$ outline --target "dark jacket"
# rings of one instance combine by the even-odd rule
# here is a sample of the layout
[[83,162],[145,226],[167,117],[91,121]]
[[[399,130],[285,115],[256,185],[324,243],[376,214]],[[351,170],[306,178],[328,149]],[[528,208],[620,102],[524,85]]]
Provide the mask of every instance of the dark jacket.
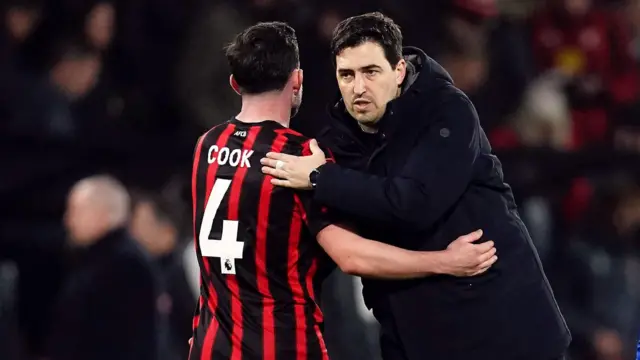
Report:
[[78,264],[66,282],[54,311],[47,357],[53,360],[91,359],[96,360],[153,360],[157,359],[156,294],[155,280],[150,260],[123,229],[111,233],[80,254]]
[[557,357],[566,349],[571,339],[527,230],[519,217],[510,187],[504,183],[501,164],[492,151],[473,106],[467,97],[455,87],[444,69],[417,48],[405,48],[405,57],[410,64],[402,95],[388,104],[385,115],[379,122],[378,143],[372,151],[362,142],[358,127],[339,100],[331,109],[332,125],[319,139],[331,147],[338,162],[321,167],[315,192],[316,200],[354,218],[361,235],[406,248],[424,250],[443,250],[454,238],[480,228],[484,230],[485,238],[495,240],[499,260],[486,274],[471,278],[439,276],[409,281],[363,280],[365,300],[384,326],[394,327],[409,360],[468,360],[470,355],[475,359],[508,360],[542,360]]

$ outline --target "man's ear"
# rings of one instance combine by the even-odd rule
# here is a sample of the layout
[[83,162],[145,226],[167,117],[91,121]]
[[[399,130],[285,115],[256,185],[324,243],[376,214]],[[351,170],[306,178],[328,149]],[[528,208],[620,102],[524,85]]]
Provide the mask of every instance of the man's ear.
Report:
[[295,69],[292,75],[292,82],[293,80],[292,87],[294,91],[295,92],[299,91],[302,87],[303,81],[303,70],[301,69]]
[[229,83],[232,88],[238,95],[242,95],[241,92],[241,90],[238,84],[233,75],[230,75],[229,79]]
[[398,86],[401,86],[406,76],[406,69],[407,65],[405,60],[404,59],[400,59],[397,64],[395,68],[396,76],[396,81]]

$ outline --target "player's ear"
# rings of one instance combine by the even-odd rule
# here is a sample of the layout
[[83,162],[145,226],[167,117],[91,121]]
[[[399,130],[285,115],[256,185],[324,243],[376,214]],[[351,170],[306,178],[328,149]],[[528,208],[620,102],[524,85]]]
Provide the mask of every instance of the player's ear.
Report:
[[240,88],[238,84],[233,75],[230,75],[229,79],[229,83],[232,88],[238,95],[242,95],[241,92]]
[[406,62],[404,59],[400,59],[397,64],[395,68],[396,78],[396,82],[398,86],[401,86],[406,76]]
[[294,91],[299,91],[302,87],[303,78],[302,69],[295,69],[292,74],[291,79],[292,77],[292,87]]

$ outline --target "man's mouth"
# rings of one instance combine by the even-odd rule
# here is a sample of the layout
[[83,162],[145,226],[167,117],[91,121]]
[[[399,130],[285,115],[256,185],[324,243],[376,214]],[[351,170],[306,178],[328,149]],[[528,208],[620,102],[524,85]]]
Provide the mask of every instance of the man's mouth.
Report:
[[363,110],[372,102],[365,100],[357,100],[355,101],[354,102],[354,107],[358,110]]

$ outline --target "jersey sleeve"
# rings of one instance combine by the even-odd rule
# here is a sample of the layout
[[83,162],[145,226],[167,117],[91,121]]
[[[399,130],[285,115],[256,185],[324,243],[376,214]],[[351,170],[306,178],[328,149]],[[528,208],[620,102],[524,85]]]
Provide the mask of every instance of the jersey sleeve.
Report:
[[296,195],[299,207],[298,210],[302,212],[302,217],[308,229],[314,237],[322,230],[334,222],[328,209],[314,201],[311,193],[307,192],[301,192]]
[[[302,191],[297,193],[298,203],[303,215],[303,219],[314,238],[321,230],[335,222],[332,215],[332,211],[313,200],[313,193],[310,191]],[[319,144],[325,155],[327,163],[336,163],[329,149]],[[312,154],[309,146],[309,140],[303,144],[302,156],[307,156]]]

